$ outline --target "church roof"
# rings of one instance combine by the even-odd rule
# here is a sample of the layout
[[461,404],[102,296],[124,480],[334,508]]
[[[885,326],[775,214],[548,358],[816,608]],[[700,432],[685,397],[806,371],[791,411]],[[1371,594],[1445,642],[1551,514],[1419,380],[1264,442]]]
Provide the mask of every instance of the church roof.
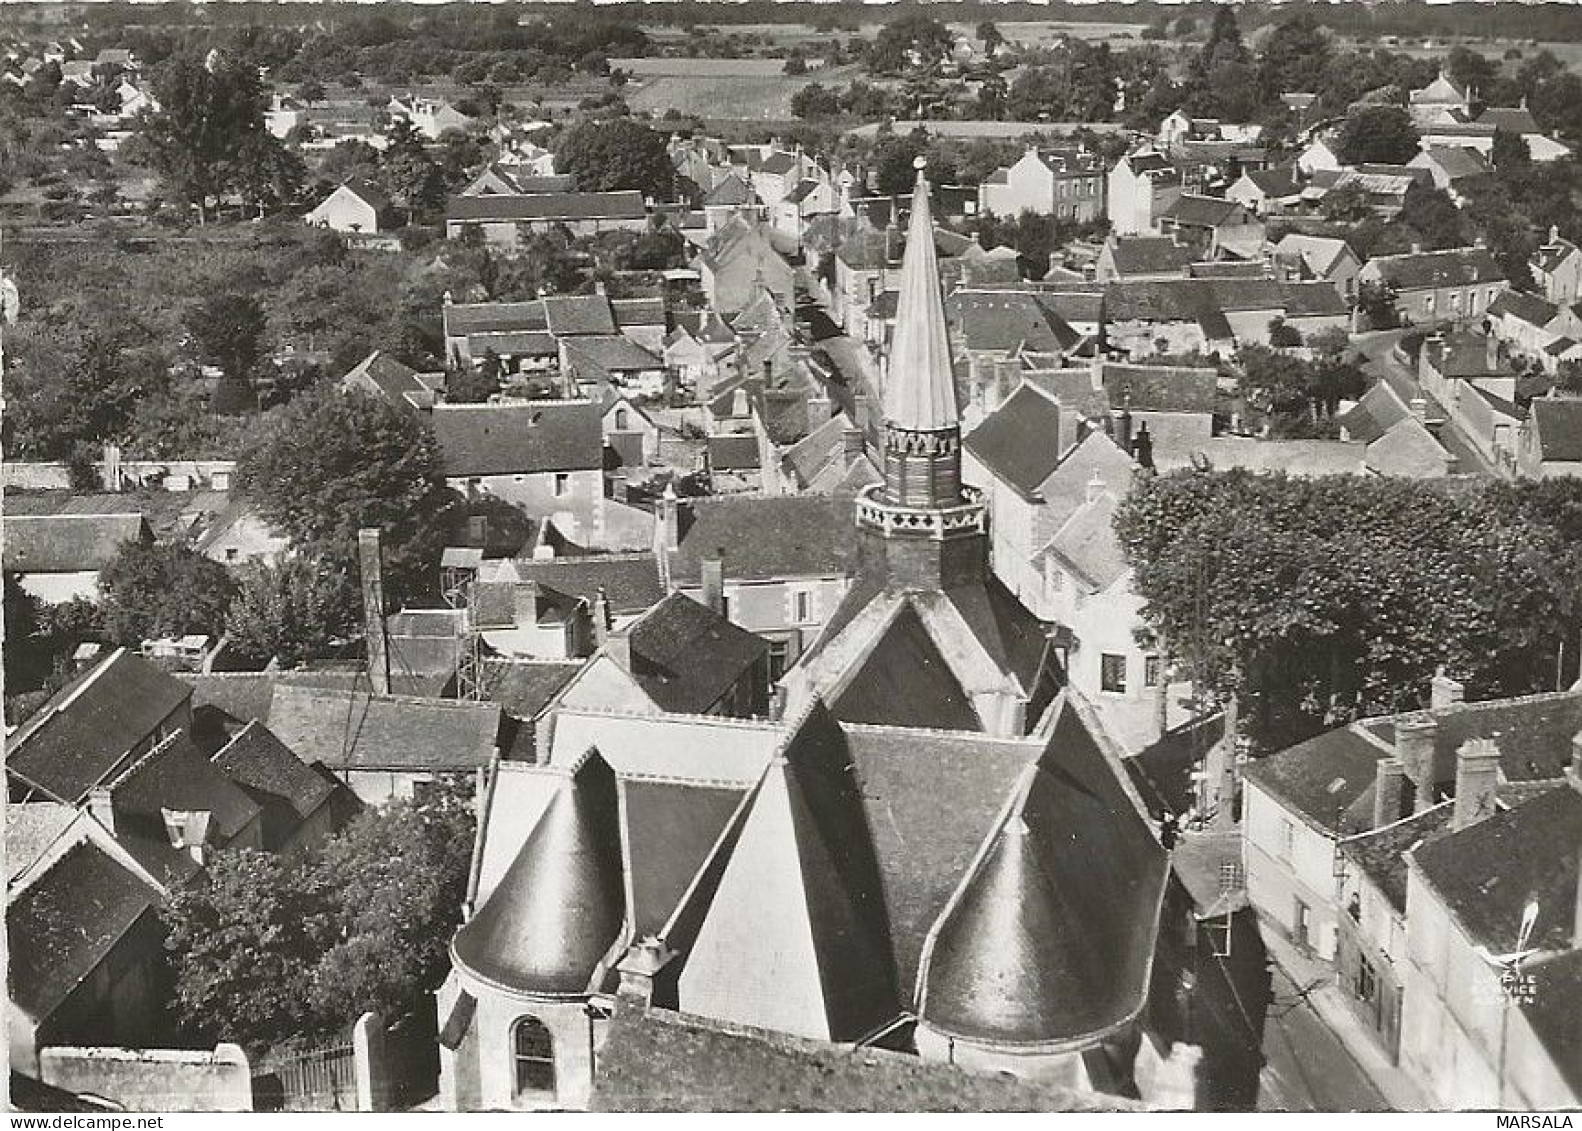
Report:
[[896,426],[913,431],[932,431],[958,426],[959,417],[951,357],[934,245],[928,182],[920,170],[914,195],[901,273],[900,296],[884,404],[885,418]]
[[621,932],[626,908],[615,775],[596,753],[560,788],[516,857],[487,900],[456,934],[451,947],[457,964],[492,982],[539,994],[577,996],[594,989],[601,963]]

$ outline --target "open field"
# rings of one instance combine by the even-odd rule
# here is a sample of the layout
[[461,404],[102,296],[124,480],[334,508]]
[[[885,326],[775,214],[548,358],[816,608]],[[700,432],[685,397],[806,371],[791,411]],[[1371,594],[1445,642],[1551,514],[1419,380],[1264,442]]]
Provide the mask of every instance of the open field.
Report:
[[791,119],[791,98],[804,86],[815,81],[828,85],[847,83],[862,72],[855,65],[828,69],[799,76],[772,75],[758,76],[692,74],[687,76],[664,76],[629,84],[622,93],[633,111],[649,111],[661,114],[672,107],[681,113],[713,118],[724,116],[742,119]]

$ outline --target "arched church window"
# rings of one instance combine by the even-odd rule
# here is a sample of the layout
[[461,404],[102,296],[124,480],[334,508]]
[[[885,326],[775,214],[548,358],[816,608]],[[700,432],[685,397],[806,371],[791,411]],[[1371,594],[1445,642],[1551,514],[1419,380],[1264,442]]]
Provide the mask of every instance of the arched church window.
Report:
[[513,1026],[513,1054],[515,1070],[515,1088],[518,1095],[537,1093],[554,1092],[556,1085],[553,1038],[548,1028],[536,1017],[522,1017]]

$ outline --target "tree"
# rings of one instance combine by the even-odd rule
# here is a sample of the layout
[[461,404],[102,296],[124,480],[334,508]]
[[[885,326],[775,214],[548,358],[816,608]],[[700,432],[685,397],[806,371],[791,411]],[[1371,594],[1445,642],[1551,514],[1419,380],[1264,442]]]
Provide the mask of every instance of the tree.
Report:
[[1405,164],[1419,151],[1419,135],[1408,112],[1402,107],[1382,104],[1359,107],[1345,122],[1338,137],[1337,156],[1344,164],[1382,163],[1389,164]]
[[1402,213],[1397,222],[1406,224],[1422,238],[1416,241],[1428,250],[1438,250],[1466,245],[1468,241],[1466,220],[1462,212],[1444,190],[1414,183],[1406,194]]
[[1275,101],[1280,93],[1291,90],[1316,92],[1321,88],[1332,63],[1333,47],[1327,31],[1308,12],[1298,12],[1275,26],[1265,40],[1259,59],[1260,84],[1268,100]]
[[326,96],[326,89],[319,81],[310,80],[297,87],[297,96],[310,106],[324,100]]
[[835,91],[815,82],[805,86],[793,94],[790,105],[793,116],[804,119],[836,116],[840,111],[839,101]]
[[557,166],[575,177],[581,191],[636,190],[658,199],[667,200],[673,198],[676,176],[664,136],[629,117],[606,121],[583,121],[566,132],[557,147]]
[[346,578],[321,568],[303,556],[289,556],[275,564],[255,563],[243,569],[225,624],[231,647],[240,656],[260,666],[275,658],[286,669],[329,654],[334,640],[351,630],[343,615],[351,602],[337,589],[345,585]]
[[1396,291],[1392,284],[1381,282],[1364,282],[1358,288],[1357,307],[1366,318],[1372,329],[1385,329],[1395,327],[1399,320]]
[[267,211],[284,207],[296,202],[304,193],[306,181],[306,166],[297,152],[266,132],[250,135],[238,151],[235,187],[246,205],[255,209],[258,217],[263,217]]
[[983,46],[984,53],[992,56],[998,48],[1004,44],[1005,40],[997,25],[991,20],[983,20],[977,26],[975,32],[976,37]]
[[491,347],[486,350],[479,366],[458,368],[447,373],[445,385],[445,400],[452,403],[483,403],[500,391],[503,366],[498,354]]
[[792,55],[786,59],[781,73],[792,76],[806,75],[808,67],[805,60],[799,55]]
[[309,391],[278,411],[251,436],[238,455],[235,483],[241,495],[254,505],[263,519],[289,539],[294,550],[322,561],[348,578],[355,578],[359,529],[372,526],[382,530],[387,598],[394,604],[433,588],[451,496],[444,486],[438,444],[428,426],[413,414],[371,394],[328,387]]
[[255,68],[212,51],[205,61],[190,53],[173,56],[158,69],[152,83],[159,110],[144,114],[138,128],[149,161],[176,200],[197,207],[200,223],[206,219],[211,203],[237,184],[240,173],[264,128],[265,96]]
[[224,566],[183,545],[126,543],[99,576],[107,631],[113,641],[133,647],[145,640],[178,637],[189,634],[220,635],[236,586]]
[[1517,179],[1529,172],[1533,165],[1529,144],[1521,134],[1497,128],[1493,134],[1490,162],[1502,179]]
[[872,73],[894,75],[912,67],[938,66],[948,58],[953,46],[953,38],[947,26],[922,12],[914,12],[902,16],[887,24],[880,30],[866,57],[867,67]]
[[884,195],[896,195],[910,192],[916,181],[917,171],[914,162],[927,148],[927,135],[916,130],[906,135],[886,135],[880,139],[872,154],[877,190]]
[[223,292],[209,296],[190,307],[185,315],[184,323],[202,361],[219,366],[230,379],[246,381],[261,356],[266,323],[262,307],[255,295],[237,292]]

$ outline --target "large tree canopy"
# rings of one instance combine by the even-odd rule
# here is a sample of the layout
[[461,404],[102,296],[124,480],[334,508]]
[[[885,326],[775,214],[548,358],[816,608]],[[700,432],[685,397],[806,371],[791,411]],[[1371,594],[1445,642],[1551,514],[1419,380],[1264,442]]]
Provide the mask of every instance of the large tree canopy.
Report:
[[1419,152],[1419,136],[1408,112],[1403,107],[1381,104],[1361,107],[1348,117],[1339,134],[1337,155],[1342,162],[1348,164],[1378,163],[1403,165]]
[[219,635],[236,588],[224,566],[183,545],[127,543],[99,576],[107,631],[115,642],[134,646],[147,639],[170,638],[191,634]]
[[616,118],[605,121],[583,121],[566,132],[557,147],[557,166],[575,176],[579,190],[586,191],[636,190],[659,199],[669,200],[674,192],[676,175],[664,136],[630,118]]
[[346,579],[355,579],[358,529],[373,526],[382,530],[386,593],[392,604],[432,588],[445,535],[445,513],[454,499],[444,486],[438,445],[430,429],[416,415],[370,394],[331,387],[309,391],[266,420],[238,454],[236,485],[265,521],[289,538],[294,549],[340,570]]
[[1554,689],[1560,660],[1572,672],[1582,611],[1578,534],[1582,531],[1582,484],[1426,483],[1412,480],[1341,477],[1299,479],[1234,472],[1179,472],[1139,483],[1124,502],[1116,522],[1150,621],[1206,693],[1243,695],[1249,735],[1261,750],[1277,749],[1352,718],[1420,707],[1434,671],[1442,666],[1479,698]]

